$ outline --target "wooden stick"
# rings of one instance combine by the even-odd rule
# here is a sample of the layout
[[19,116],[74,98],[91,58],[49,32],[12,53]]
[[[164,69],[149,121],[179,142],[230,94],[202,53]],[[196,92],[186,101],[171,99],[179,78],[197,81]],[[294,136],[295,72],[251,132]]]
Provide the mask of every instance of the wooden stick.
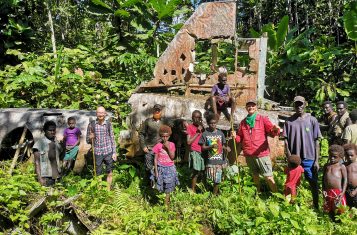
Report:
[[[238,160],[238,156],[236,146],[236,142],[234,138],[232,138],[234,147],[235,158],[235,162],[238,168],[238,186],[239,192],[241,195],[241,191],[240,176],[240,169]],[[230,124],[231,122],[231,128],[233,132],[234,130],[233,123],[233,119],[231,116]]]
[[[9,175],[12,175],[12,173],[16,165],[21,149],[22,148],[18,147],[15,152],[13,160],[9,171]],[[27,126],[25,126],[19,141],[19,147],[24,142],[26,135],[27,130]]]
[[93,160],[94,174],[95,178],[97,176],[96,173],[96,163],[95,159],[94,146],[94,139],[92,139],[92,146]]

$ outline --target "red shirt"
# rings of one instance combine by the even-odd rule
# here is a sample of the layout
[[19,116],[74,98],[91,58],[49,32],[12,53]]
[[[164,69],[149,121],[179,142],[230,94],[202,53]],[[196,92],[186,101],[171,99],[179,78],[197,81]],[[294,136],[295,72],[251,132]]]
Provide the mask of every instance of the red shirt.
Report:
[[250,156],[262,157],[267,156],[270,154],[268,142],[267,137],[268,136],[272,137],[280,135],[280,130],[275,132],[272,129],[274,125],[271,122],[268,117],[263,116],[259,114],[257,114],[255,122],[255,126],[252,128],[246,123],[246,119],[243,119],[239,127],[236,137],[236,142],[241,142],[244,155],[249,157]]
[[[198,144],[199,141],[202,135],[202,133],[200,133],[192,143],[190,146],[191,151],[201,152],[201,145]],[[187,126],[187,133],[190,138],[192,138],[196,133],[198,128],[195,125],[191,124]]]
[[298,167],[294,168],[287,168],[285,171],[287,175],[286,181],[285,184],[285,188],[289,188],[290,189],[292,194],[296,195],[296,187],[300,184],[300,180],[301,176],[304,171],[303,167],[300,164]]

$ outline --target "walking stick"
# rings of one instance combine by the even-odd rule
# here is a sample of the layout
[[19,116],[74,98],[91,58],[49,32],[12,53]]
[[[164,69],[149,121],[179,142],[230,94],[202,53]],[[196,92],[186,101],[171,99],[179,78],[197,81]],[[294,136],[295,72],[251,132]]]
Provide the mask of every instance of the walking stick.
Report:
[[92,151],[93,155],[92,153],[93,157],[93,161],[94,173],[95,178],[96,176],[96,163],[95,159],[94,146],[94,139],[92,139]]
[[[94,177],[98,176],[96,174],[96,164],[95,157],[95,153],[94,149],[95,151],[94,142],[94,137],[91,141],[92,147],[92,153],[93,161]],[[93,135],[94,131],[92,125],[91,128],[91,132]]]
[[[236,142],[234,138],[232,138],[233,140],[234,151],[235,157],[235,162],[238,168],[238,189],[240,194],[241,194],[241,190],[240,177],[240,169],[238,159],[236,146]],[[232,116],[230,122],[232,131],[234,131],[233,122]]]

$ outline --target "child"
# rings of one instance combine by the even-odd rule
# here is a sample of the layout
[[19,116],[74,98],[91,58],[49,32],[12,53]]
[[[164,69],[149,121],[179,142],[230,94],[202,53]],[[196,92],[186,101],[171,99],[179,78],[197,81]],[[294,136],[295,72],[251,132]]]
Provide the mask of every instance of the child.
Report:
[[346,168],[340,161],[344,155],[344,150],[342,146],[336,145],[332,145],[329,149],[329,162],[324,166],[323,177],[323,193],[325,202],[324,203],[324,208],[325,212],[329,213],[330,216],[334,221],[337,208],[338,209],[337,213],[341,213],[344,211],[338,208],[338,207],[346,205],[345,194],[344,196],[347,186],[347,173]]
[[346,160],[347,180],[348,184],[347,185],[346,196],[347,204],[349,207],[353,207],[357,208],[357,160],[356,162],[357,156],[357,146],[354,144],[348,144],[344,145]]
[[230,152],[230,148],[225,146],[226,140],[224,135],[221,131],[216,128],[217,121],[213,115],[209,115],[207,118],[208,128],[203,133],[198,143],[202,146],[202,151],[206,152],[208,158],[206,162],[206,170],[207,178],[212,180],[214,184],[213,190],[213,194],[216,195],[218,194],[218,186],[220,182],[221,184],[222,179],[222,175],[223,169],[227,163],[223,157],[223,152],[224,148],[227,152]]
[[291,198],[290,203],[294,203],[294,201],[297,195],[297,191],[296,189],[300,184],[300,182],[301,176],[304,171],[303,167],[301,165],[301,159],[299,156],[295,155],[291,155],[288,159],[288,166],[285,171],[287,175],[284,192],[285,196],[291,195]]
[[66,147],[66,151],[63,163],[63,166],[67,171],[72,169],[73,168],[75,159],[76,159],[79,148],[79,144],[81,135],[81,132],[79,128],[75,127],[76,123],[76,119],[73,117],[69,117],[67,121],[68,122],[68,126],[69,127],[64,130],[63,138],[63,142],[64,142]]
[[[218,121],[219,119],[221,111],[230,122],[231,117],[234,113],[235,109],[235,101],[231,94],[229,85],[227,83],[227,70],[224,66],[219,68],[218,83],[213,86],[211,92],[211,103],[213,110],[214,113]],[[231,114],[229,114],[227,108],[231,106]]]
[[195,110],[192,114],[192,118],[193,124],[188,125],[187,128],[187,143],[190,147],[189,160],[189,167],[193,169],[192,180],[192,190],[195,194],[195,190],[198,177],[204,172],[205,168],[204,160],[201,153],[202,153],[201,147],[198,143],[201,137],[204,130],[204,128],[202,122],[202,114],[199,110]]
[[159,129],[159,134],[162,140],[154,146],[152,150],[155,154],[154,161],[154,165],[155,175],[157,182],[157,189],[161,192],[166,192],[165,202],[165,206],[169,206],[170,198],[170,193],[174,191],[176,185],[179,185],[178,177],[174,163],[175,153],[175,146],[173,142],[168,141],[172,132],[170,127],[166,125],[161,125]]

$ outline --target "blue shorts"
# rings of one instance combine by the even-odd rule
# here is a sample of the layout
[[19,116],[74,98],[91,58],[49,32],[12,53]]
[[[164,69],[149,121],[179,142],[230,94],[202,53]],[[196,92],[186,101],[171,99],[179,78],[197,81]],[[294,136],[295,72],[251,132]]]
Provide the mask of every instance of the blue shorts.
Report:
[[302,159],[301,165],[304,169],[304,173],[305,177],[308,181],[317,181],[318,177],[317,176],[317,172],[315,172],[314,168],[314,164],[315,160],[305,159],[303,161]]

